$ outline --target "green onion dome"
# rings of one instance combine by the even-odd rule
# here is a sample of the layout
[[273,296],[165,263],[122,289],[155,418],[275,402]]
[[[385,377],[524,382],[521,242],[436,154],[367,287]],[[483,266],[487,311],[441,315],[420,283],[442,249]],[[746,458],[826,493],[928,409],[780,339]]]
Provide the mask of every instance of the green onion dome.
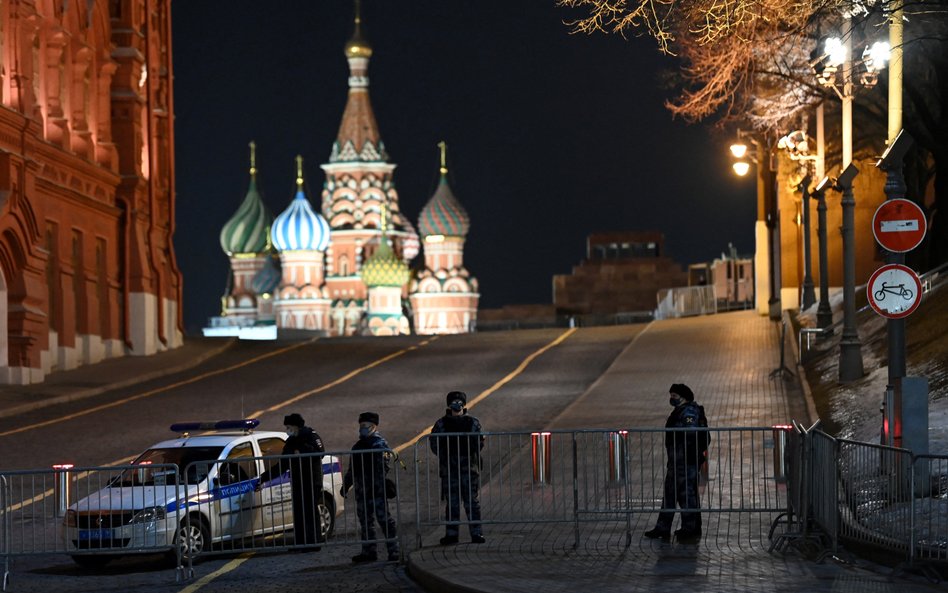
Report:
[[421,237],[436,235],[462,237],[467,235],[470,226],[468,214],[454,196],[447,179],[447,171],[445,154],[447,146],[442,142],[438,144],[441,149],[441,156],[440,179],[438,187],[421,212],[418,227]]
[[267,250],[269,230],[274,218],[263,202],[256,185],[255,151],[255,145],[251,142],[251,177],[249,186],[246,196],[236,212],[225,224],[220,234],[220,244],[224,252],[229,256],[239,254],[255,254]]
[[361,275],[363,281],[369,288],[379,286],[402,287],[409,281],[410,271],[408,265],[397,256],[389,245],[387,239],[383,237],[378,248],[362,266]]

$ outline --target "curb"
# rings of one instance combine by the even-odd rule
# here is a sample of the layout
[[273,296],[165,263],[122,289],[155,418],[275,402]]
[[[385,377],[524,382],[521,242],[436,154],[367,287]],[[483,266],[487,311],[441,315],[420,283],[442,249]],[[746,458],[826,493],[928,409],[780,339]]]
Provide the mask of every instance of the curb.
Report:
[[181,364],[139,375],[129,379],[92,388],[79,390],[53,397],[39,399],[32,402],[0,410],[0,418],[5,418],[55,405],[83,400],[113,390],[127,387],[190,369],[223,352],[237,343],[237,339],[229,339],[220,346],[211,349]]
[[416,582],[424,591],[434,591],[448,593],[485,593],[484,589],[478,589],[446,579],[434,573],[420,568],[412,561],[415,551],[408,555],[406,566],[406,572],[410,578]]

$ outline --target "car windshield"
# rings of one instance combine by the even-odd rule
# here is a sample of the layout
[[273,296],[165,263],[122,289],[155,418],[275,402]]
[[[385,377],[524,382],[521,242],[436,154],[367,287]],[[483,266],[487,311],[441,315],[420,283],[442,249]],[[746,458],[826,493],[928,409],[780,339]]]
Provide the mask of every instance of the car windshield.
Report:
[[[177,465],[180,480],[188,484],[197,484],[206,479],[209,470],[222,453],[223,447],[181,447],[147,450],[132,463],[139,468],[125,470],[113,484],[117,486],[168,485],[175,483],[173,472],[167,465]],[[183,475],[187,469],[187,476]]]

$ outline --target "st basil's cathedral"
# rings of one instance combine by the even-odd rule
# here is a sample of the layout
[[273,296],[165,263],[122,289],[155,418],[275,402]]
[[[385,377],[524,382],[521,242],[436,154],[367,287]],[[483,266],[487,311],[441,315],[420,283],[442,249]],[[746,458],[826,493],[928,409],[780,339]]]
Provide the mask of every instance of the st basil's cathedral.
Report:
[[[325,174],[319,210],[314,209],[305,191],[301,156],[297,158],[296,192],[286,209],[274,218],[266,207],[257,188],[256,146],[251,142],[250,182],[246,197],[220,232],[220,243],[230,262],[229,282],[221,302],[221,316],[213,318],[204,335],[236,335],[249,338],[274,338],[278,329],[312,331],[332,336],[466,333],[475,329],[479,297],[477,280],[464,268],[463,250],[470,220],[448,184],[444,142],[439,144],[441,152],[440,182],[418,218],[418,232],[401,210],[393,178],[394,167],[382,141],[369,98],[367,70],[373,49],[362,34],[357,6],[354,34],[344,48],[350,69],[348,99],[328,162],[321,166]],[[411,268],[424,245],[424,265]]]

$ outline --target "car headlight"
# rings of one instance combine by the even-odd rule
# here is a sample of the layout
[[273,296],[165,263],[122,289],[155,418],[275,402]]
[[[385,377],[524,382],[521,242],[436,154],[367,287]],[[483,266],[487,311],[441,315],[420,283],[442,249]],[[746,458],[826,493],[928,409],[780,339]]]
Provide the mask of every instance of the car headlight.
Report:
[[149,507],[138,512],[133,516],[129,522],[129,524],[138,524],[154,522],[165,518],[166,512],[163,507]]
[[77,518],[78,514],[76,510],[68,509],[64,517],[63,524],[67,527],[77,527],[78,523]]

